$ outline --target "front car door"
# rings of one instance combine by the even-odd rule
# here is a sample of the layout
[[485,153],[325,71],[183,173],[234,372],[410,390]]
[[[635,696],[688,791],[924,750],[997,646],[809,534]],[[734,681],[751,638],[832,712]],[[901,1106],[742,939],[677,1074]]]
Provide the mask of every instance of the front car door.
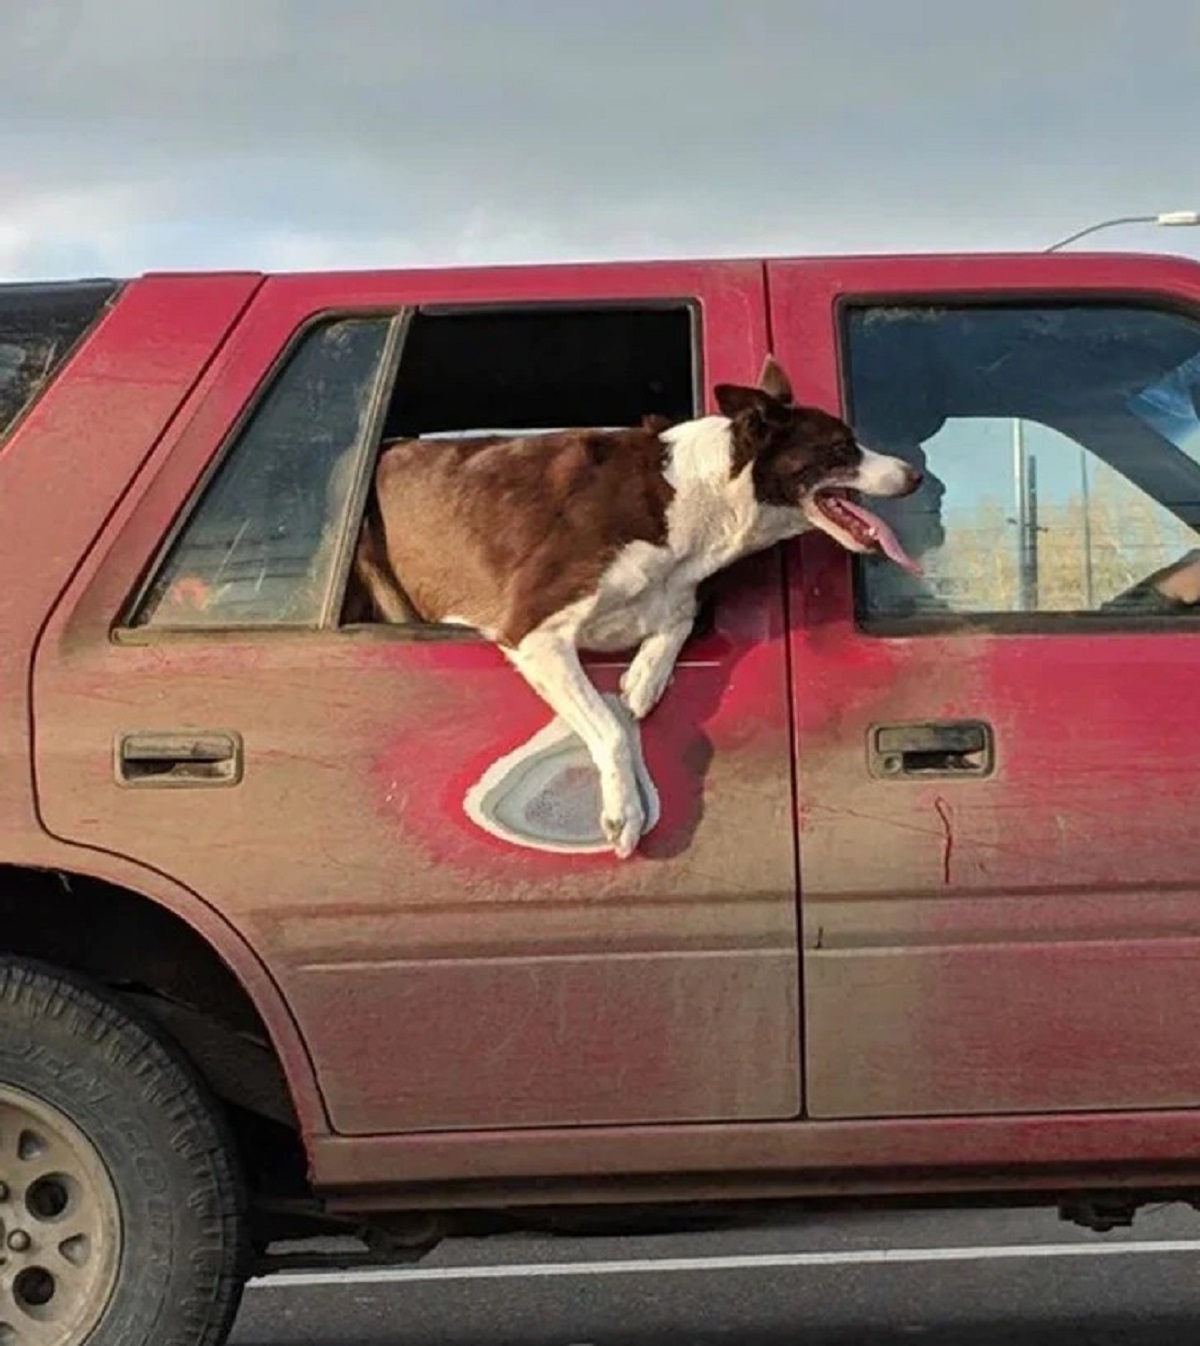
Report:
[[919,582],[882,560],[850,561],[820,538],[804,538],[792,589],[808,1112],[819,1119],[1188,1107],[1200,1105],[1200,1061],[1193,1030],[1200,1013],[1200,765],[1191,730],[1200,629],[1200,420],[1200,269],[1184,262],[1081,257],[778,264],[770,276],[777,350],[808,382],[799,392],[846,413],[866,443],[925,465],[931,475],[922,491],[887,514],[926,570]]
[[[635,422],[647,411],[685,417],[702,407],[717,380],[754,381],[767,347],[762,266],[725,264],[269,278],[55,610],[36,655],[37,783],[45,825],[61,839],[122,854],[188,885],[246,935],[281,984],[309,1046],[334,1130],[347,1135],[443,1129],[786,1118],[800,1113],[798,946],[782,562],[774,553],[729,575],[643,735],[645,762],[658,792],[659,821],[631,862],[587,850],[598,816],[594,774],[550,727],[551,714],[490,645],[462,630],[362,625],[343,608],[347,567],[380,436]],[[590,665],[602,690],[615,691],[623,663],[611,658]]]

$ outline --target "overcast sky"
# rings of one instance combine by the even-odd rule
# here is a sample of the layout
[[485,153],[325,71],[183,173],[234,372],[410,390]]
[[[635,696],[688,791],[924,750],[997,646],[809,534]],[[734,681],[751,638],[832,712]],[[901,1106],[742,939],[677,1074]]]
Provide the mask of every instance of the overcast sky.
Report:
[[[547,0],[0,0],[0,277],[127,273],[162,267],[300,268],[582,258],[1037,247],[1105,215],[1200,207],[1200,0]],[[1200,256],[1200,231],[1131,227],[1102,235],[1104,247],[1169,249]]]

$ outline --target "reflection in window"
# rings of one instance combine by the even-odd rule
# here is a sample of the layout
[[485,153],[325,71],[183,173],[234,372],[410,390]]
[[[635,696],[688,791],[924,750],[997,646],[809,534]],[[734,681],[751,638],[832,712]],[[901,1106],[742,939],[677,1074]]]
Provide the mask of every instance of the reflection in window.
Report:
[[1200,353],[1190,357],[1166,375],[1130,397],[1129,408],[1159,433],[1194,458],[1200,458],[1200,418],[1197,413],[1197,397],[1200,392]]
[[28,283],[5,284],[0,292],[0,435],[6,433],[52,379],[119,288],[111,281]]
[[848,323],[851,416],[864,442],[920,464],[929,475],[920,492],[904,501],[876,502],[927,571],[919,580],[874,557],[860,563],[860,605],[867,619],[928,615],[1045,612],[1200,613],[1200,464],[1200,438],[1191,389],[1200,375],[1200,324],[1179,315],[1110,305],[1047,308],[857,309]]
[[308,332],[255,410],[156,574],[134,622],[140,626],[317,625],[330,576],[335,528],[343,516],[353,475],[346,468],[368,425],[371,404],[389,332],[389,318],[330,321]]

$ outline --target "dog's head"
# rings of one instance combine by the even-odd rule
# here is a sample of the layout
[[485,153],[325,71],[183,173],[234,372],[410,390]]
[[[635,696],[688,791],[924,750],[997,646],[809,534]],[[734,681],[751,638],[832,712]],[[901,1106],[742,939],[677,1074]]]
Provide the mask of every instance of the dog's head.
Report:
[[923,474],[901,459],[879,454],[859,444],[849,424],[820,408],[796,405],[788,376],[775,359],[768,356],[757,387],[721,383],[713,390],[718,407],[731,424],[733,476],[751,470],[755,496],[761,504],[798,509],[810,525],[821,529],[850,551],[863,553],[880,550],[907,568],[915,568],[883,521],[848,495],[850,491],[884,498],[908,495],[919,487]]

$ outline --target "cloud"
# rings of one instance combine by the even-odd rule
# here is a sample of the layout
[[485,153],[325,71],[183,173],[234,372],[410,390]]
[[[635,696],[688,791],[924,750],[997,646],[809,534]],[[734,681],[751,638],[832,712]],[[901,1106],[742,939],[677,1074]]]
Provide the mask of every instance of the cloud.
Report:
[[38,276],[50,273],[69,275],[96,275],[137,265],[138,245],[153,197],[130,183],[105,187],[38,189],[6,193],[0,217],[0,276]]
[[150,0],[44,0],[22,8],[0,52],[0,268],[17,275],[92,257],[122,271],[166,265],[397,264],[577,257],[1036,246],[1099,216],[1193,205],[1180,151],[1200,110],[1194,70],[1200,51],[1200,9],[1190,0],[1158,0],[1132,9],[1106,0],[1013,0],[987,8],[951,0],[740,0],[608,0],[607,7],[485,0],[213,0],[184,8]]

